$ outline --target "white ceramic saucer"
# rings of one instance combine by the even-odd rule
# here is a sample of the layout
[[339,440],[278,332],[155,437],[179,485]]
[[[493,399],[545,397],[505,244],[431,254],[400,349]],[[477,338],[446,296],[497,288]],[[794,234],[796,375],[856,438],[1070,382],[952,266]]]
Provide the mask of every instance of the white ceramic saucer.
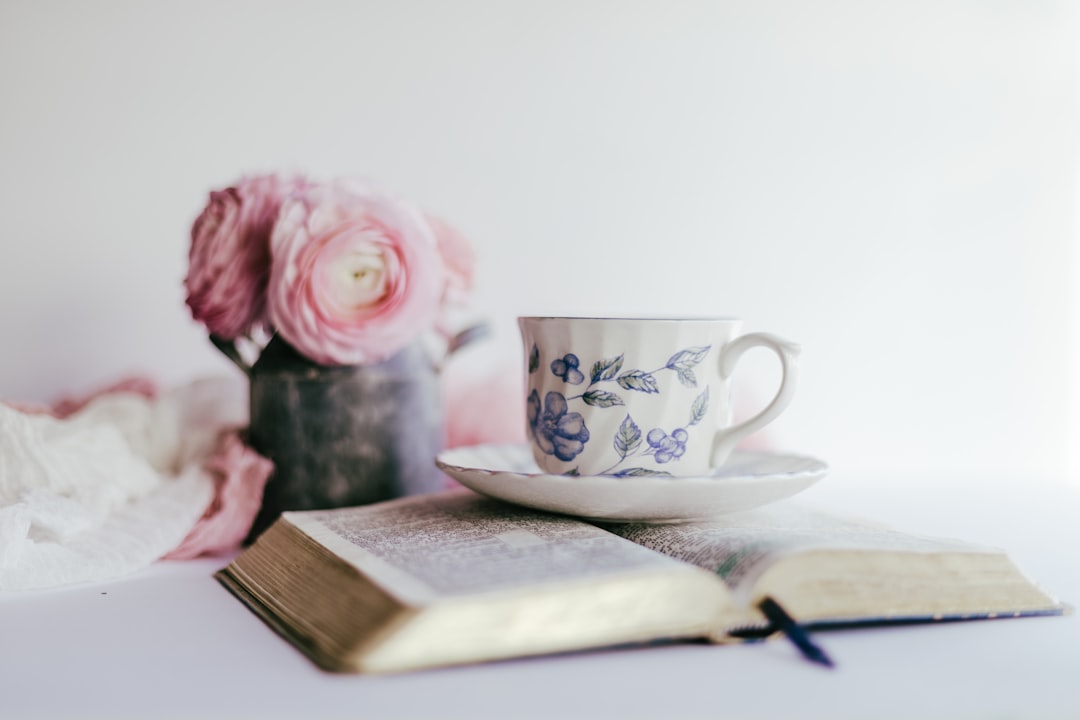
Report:
[[444,451],[437,456],[436,463],[443,471],[463,485],[481,494],[527,507],[593,519],[619,521],[673,522],[699,519],[746,510],[789,497],[807,488],[826,474],[829,468],[824,462],[810,457],[785,454],[735,451],[724,465],[709,476],[672,478],[668,477],[561,476],[543,473],[534,462],[529,445],[481,445]]

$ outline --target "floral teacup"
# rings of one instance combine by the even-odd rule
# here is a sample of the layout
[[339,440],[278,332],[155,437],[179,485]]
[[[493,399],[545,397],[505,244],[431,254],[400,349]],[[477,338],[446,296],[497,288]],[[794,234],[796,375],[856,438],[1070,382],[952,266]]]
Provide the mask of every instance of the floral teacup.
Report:
[[[527,432],[536,462],[547,473],[570,475],[659,476],[701,476],[722,465],[738,441],[774,420],[789,404],[796,386],[799,346],[767,333],[738,334],[741,322],[735,319],[668,319],[522,317],[518,320],[527,359]],[[744,351],[759,346],[775,351],[781,362],[782,379],[775,397],[759,414],[733,425],[730,376]]]

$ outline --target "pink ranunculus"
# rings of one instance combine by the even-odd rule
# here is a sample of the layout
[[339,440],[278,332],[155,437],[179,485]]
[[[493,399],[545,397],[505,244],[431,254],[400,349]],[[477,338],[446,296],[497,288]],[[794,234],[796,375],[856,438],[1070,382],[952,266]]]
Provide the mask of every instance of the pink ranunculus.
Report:
[[440,311],[437,320],[437,330],[448,339],[462,329],[461,315],[467,303],[469,295],[472,289],[475,270],[475,253],[469,239],[454,227],[437,217],[428,215],[427,220],[435,235],[437,244],[446,272],[441,297]]
[[300,197],[285,200],[271,238],[272,268],[268,293],[269,316],[278,333],[299,352],[319,364],[333,365],[374,363],[392,356],[434,325],[444,285],[444,269],[433,230],[421,213],[409,204],[367,191],[337,183]]
[[463,303],[472,288],[476,261],[475,252],[468,238],[455,228],[440,218],[428,214],[427,219],[435,235],[439,251],[446,269],[446,280],[443,293],[443,303]]
[[204,323],[212,334],[228,340],[246,335],[266,325],[266,288],[270,271],[270,235],[284,197],[307,186],[302,179],[268,175],[242,178],[232,187],[210,193],[209,203],[192,226],[188,273],[185,282],[187,302],[195,319]]

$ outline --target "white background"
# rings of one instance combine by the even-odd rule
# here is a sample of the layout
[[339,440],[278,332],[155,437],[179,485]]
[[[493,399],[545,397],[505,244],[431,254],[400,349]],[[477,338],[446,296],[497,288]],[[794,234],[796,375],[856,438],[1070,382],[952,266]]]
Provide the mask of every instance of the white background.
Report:
[[[517,358],[517,314],[740,315],[749,330],[771,330],[804,344],[803,385],[790,411],[768,431],[775,446],[821,456],[848,478],[878,474],[954,482],[1022,482],[1034,476],[1077,477],[1080,441],[1080,304],[1077,241],[1078,24],[1076,8],[1066,1],[577,2],[246,2],[211,0],[179,3],[2,0],[0,21],[0,397],[40,401],[142,371],[170,384],[234,369],[212,349],[182,301],[189,227],[210,191],[249,171],[282,170],[361,177],[408,196],[455,223],[473,239],[480,257],[477,304],[498,329],[487,356]],[[766,398],[773,378],[767,357],[741,372],[744,398]]]

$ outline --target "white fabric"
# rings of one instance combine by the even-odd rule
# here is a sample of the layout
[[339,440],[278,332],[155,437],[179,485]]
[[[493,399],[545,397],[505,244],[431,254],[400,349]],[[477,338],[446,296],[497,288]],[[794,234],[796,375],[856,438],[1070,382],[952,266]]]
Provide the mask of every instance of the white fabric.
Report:
[[246,424],[246,397],[242,383],[217,379],[200,381],[150,400],[135,394],[119,393],[100,396],[69,418],[60,420],[46,415],[29,415],[0,404],[0,591],[35,589],[119,577],[147,566],[179,544],[211,503],[214,490],[212,480],[201,468],[221,429]]

